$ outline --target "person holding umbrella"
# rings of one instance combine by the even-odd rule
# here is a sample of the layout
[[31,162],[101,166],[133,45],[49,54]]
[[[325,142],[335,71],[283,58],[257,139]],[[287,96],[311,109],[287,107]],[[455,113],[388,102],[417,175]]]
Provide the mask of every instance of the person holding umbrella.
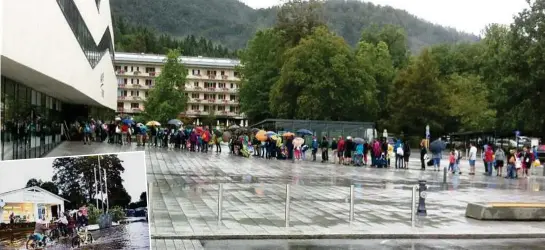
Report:
[[321,144],[322,159],[322,163],[327,162],[329,161],[328,157],[328,153],[329,143],[326,136],[323,136],[323,138]]

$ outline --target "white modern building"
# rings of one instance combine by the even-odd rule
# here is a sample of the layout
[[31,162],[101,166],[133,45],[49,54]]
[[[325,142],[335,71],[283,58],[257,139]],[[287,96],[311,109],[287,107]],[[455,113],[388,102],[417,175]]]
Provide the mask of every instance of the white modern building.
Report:
[[[113,62],[114,52],[113,32],[109,0],[1,0],[2,9],[1,80],[2,87],[1,91],[2,131],[2,159],[14,159],[38,157],[60,141],[61,125],[78,119],[97,118],[107,113],[112,116],[116,106],[117,85]],[[22,127],[27,127],[31,124],[34,129],[24,133]]]
[[[222,58],[192,57],[182,56],[180,60],[187,70],[185,92],[188,97],[188,102],[186,110],[181,110],[182,115],[193,119],[196,124],[201,124],[203,118],[212,114],[216,117],[216,125],[238,124],[247,126],[247,121],[240,109],[239,100],[240,76],[236,69],[240,64],[239,60]],[[155,83],[156,78],[160,75],[163,64],[166,59],[165,55],[129,53],[116,52],[115,57],[115,66],[118,79],[117,112],[121,115],[126,114],[133,115],[141,112],[145,109],[144,103]]]
[[54,218],[58,218],[61,213],[64,212],[64,202],[68,202],[68,201],[59,196],[39,187],[29,187],[2,193],[0,193],[0,198],[3,202],[4,206],[0,208],[1,212],[0,223],[9,223],[9,217],[12,213],[21,220],[28,222],[35,222],[39,217],[48,221]]

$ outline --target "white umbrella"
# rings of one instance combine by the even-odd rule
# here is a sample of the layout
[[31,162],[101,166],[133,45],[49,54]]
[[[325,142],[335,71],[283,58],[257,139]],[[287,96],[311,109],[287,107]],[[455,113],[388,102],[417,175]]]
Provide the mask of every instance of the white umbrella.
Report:
[[384,129],[383,133],[383,137],[386,138],[388,137],[388,134],[387,129]]
[[116,117],[115,120],[116,121],[121,121],[121,118],[120,117]]

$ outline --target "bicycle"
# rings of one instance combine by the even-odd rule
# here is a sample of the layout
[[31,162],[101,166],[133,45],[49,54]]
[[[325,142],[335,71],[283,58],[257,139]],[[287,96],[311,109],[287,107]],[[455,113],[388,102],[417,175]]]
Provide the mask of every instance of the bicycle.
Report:
[[26,249],[44,249],[50,241],[49,237],[45,236],[47,235],[41,235],[36,233],[32,233],[28,238],[28,239],[26,243]]
[[85,244],[89,244],[93,242],[93,237],[91,233],[89,233],[87,227],[85,226],[86,227],[81,227],[77,229],[77,231],[76,235],[72,240],[72,247],[80,247],[80,246]]

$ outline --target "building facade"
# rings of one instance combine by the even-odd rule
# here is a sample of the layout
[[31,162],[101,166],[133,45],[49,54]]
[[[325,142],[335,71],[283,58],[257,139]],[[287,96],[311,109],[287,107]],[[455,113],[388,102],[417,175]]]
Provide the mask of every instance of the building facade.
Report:
[[[240,64],[239,60],[198,57],[186,57],[182,56],[181,61],[187,70],[187,80],[185,86],[185,93],[188,97],[187,110],[181,111],[181,115],[192,118],[196,124],[201,125],[205,117],[213,115],[216,119],[216,125],[227,125],[231,124],[248,125],[245,117],[240,111],[238,91],[240,80],[236,67]],[[162,55],[127,53],[118,52],[115,56],[115,67],[118,81],[117,106],[117,112],[121,115],[136,115],[144,110],[144,103],[155,83],[156,78],[161,74],[161,69],[166,57]]]
[[29,187],[21,189],[15,190],[3,193],[0,193],[0,199],[4,203],[4,207],[0,208],[1,212],[0,223],[9,223],[9,217],[12,213],[24,222],[34,222],[40,219],[48,221],[52,220],[54,218],[59,218],[59,215],[64,212],[64,205],[67,200],[46,190],[39,187]]
[[108,0],[95,1],[79,0],[2,0],[1,5],[2,27],[1,60],[1,101],[0,106],[2,125],[0,158],[4,160],[40,157],[59,143],[64,129],[74,121],[89,118],[106,119],[108,115],[113,117],[116,106],[116,95],[117,85],[113,62],[114,49],[110,4]]

